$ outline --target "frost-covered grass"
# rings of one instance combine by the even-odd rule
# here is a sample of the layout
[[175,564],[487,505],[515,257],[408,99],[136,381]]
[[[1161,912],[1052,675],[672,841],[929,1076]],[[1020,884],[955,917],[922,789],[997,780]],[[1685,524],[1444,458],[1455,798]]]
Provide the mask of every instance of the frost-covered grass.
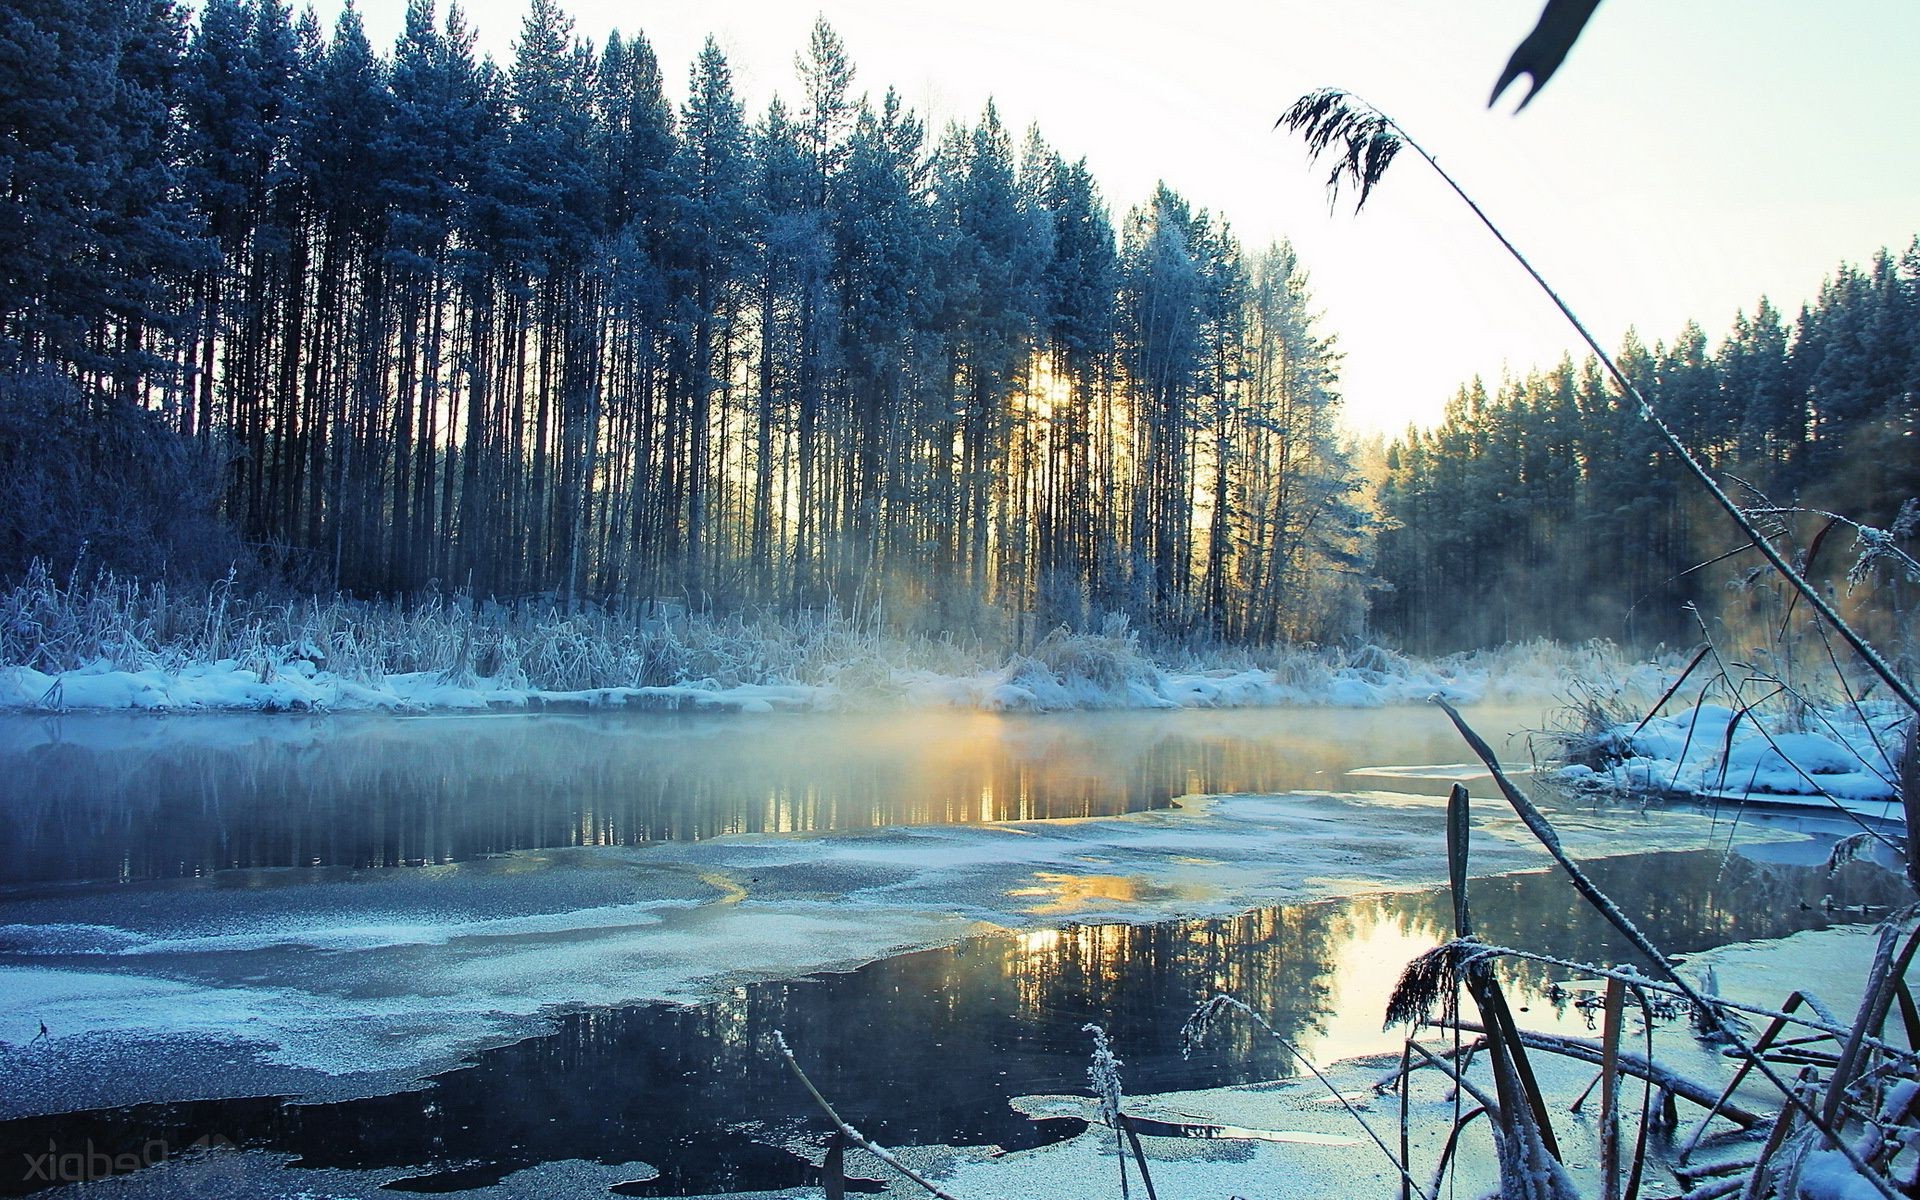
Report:
[[457,594],[406,604],[335,597],[276,599],[241,595],[230,582],[195,592],[103,576],[63,581],[37,569],[0,597],[0,708],[36,710],[137,708],[302,710],[484,708],[555,704],[827,709],[950,706],[995,711],[1317,705],[1364,707],[1421,700],[1437,691],[1459,701],[1553,697],[1580,677],[1641,678],[1650,672],[1602,642],[1572,648],[1537,642],[1428,662],[1377,645],[1183,648],[1159,653],[1123,616],[1108,616],[1096,630],[1056,629],[1018,649],[985,637],[910,633],[837,610],[710,615],[669,608],[630,614],[587,606],[570,611],[550,599],[502,603]]

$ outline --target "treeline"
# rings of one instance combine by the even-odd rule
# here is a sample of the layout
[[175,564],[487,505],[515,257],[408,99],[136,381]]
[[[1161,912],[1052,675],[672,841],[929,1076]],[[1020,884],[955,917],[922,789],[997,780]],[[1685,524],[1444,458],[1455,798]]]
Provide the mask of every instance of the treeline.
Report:
[[1305,276],[1286,245],[1247,253],[1225,223],[1163,186],[1115,226],[1085,162],[1071,162],[1034,131],[1016,141],[989,105],[976,123],[931,133],[894,93],[860,93],[846,48],[823,20],[797,59],[799,94],[749,116],[711,39],[692,65],[686,103],[674,106],[643,36],[582,40],[554,0],[533,0],[509,64],[478,57],[462,14],[414,0],[390,55],[375,51],[350,5],[329,34],[275,0],[206,0],[193,22],[174,0],[48,0],[0,13],[0,167],[13,217],[0,228],[0,370],[67,377],[87,413],[144,412],[218,469],[217,507],[250,545],[325,586],[401,596],[435,586],[624,604],[670,595],[700,606],[878,604],[950,625],[988,606],[1075,622],[1116,610],[1165,629],[1253,639],[1336,635],[1357,621],[1360,512],[1352,470],[1335,438],[1337,356],[1314,329]]
[[[1757,556],[1721,558],[1741,543],[1721,513],[1710,509],[1651,428],[1590,359],[1506,382],[1492,394],[1477,380],[1456,394],[1437,428],[1411,431],[1387,451],[1387,477],[1381,488],[1377,570],[1385,585],[1372,606],[1377,630],[1416,649],[1435,650],[1537,637],[1614,637],[1639,645],[1698,637],[1689,603],[1711,618],[1741,610],[1728,599]],[[1843,264],[1790,325],[1764,297],[1715,348],[1692,321],[1670,342],[1648,348],[1630,332],[1615,359],[1687,447],[1772,528],[1793,531],[1806,551],[1826,518],[1770,510],[1823,509],[1884,530],[1920,490],[1920,238],[1897,261],[1883,250],[1866,270]],[[1852,538],[1844,527],[1832,535],[1813,571],[1844,582]],[[1755,595],[1747,606],[1777,626],[1784,612]]]

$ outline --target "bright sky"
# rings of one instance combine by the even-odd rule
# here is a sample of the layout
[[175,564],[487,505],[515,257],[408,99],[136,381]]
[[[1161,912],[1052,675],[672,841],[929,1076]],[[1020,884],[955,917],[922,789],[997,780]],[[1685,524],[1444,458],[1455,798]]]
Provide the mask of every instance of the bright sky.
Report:
[[[777,91],[797,104],[793,61],[818,11],[839,31],[858,70],[855,87],[877,96],[892,84],[936,129],[948,119],[973,120],[991,95],[1016,135],[1031,122],[1068,158],[1086,156],[1117,220],[1163,178],[1196,204],[1228,217],[1249,248],[1285,236],[1301,251],[1328,329],[1340,338],[1349,423],[1363,432],[1431,422],[1462,381],[1548,365],[1577,343],[1557,312],[1422,164],[1404,155],[1361,215],[1327,211],[1322,170],[1308,168],[1300,144],[1271,125],[1298,94],[1326,84],[1358,92],[1396,117],[1451,170],[1611,348],[1631,325],[1649,342],[1670,338],[1693,316],[1716,342],[1764,292],[1790,317],[1841,260],[1864,263],[1882,245],[1899,253],[1920,228],[1920,158],[1909,141],[1920,106],[1920,4],[1909,0],[1686,0],[1605,0],[1560,72],[1523,114],[1511,115],[1525,80],[1492,112],[1484,103],[1510,52],[1532,27],[1543,1],[1309,0],[1139,2],[1135,0],[820,0],[563,0],[581,35],[600,43],[612,27],[648,36],[677,95],[703,38],[712,32],[727,53],[751,116]],[[483,50],[508,61],[526,0],[465,0]],[[359,0],[371,37],[385,47],[399,31],[405,0]],[[320,0],[329,21],[338,0]]]

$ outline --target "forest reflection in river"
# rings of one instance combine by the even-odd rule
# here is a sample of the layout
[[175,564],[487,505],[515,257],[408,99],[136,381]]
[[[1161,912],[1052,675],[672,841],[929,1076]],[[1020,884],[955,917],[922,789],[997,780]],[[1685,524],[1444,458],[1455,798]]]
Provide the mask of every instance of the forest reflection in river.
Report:
[[[306,718],[228,715],[0,717],[0,884],[180,878],[237,868],[314,867],[374,868],[451,862],[516,850],[703,839],[715,836],[1110,816],[1165,807],[1179,796],[1198,793],[1342,788],[1345,770],[1374,763],[1457,762],[1463,749],[1438,713],[1421,709],[1075,713],[1019,718],[967,712],[743,717],[636,714]],[[1489,732],[1517,729],[1539,714],[1494,711],[1483,718]]]
[[[662,1177],[620,1190],[633,1195],[684,1195],[809,1185],[825,1130],[805,1094],[765,1048],[771,1031],[782,1030],[817,1082],[855,1125],[885,1144],[1034,1144],[1073,1134],[1076,1122],[1030,1123],[1007,1105],[1012,1096],[1085,1092],[1086,1021],[1109,1029],[1131,1094],[1289,1077],[1297,1067],[1275,1040],[1242,1021],[1228,1021],[1193,1058],[1181,1055],[1180,1025],[1202,999],[1221,992],[1244,999],[1319,1062],[1397,1047],[1400,1032],[1379,1027],[1387,990],[1408,957],[1445,939],[1453,910],[1444,889],[1259,909],[1233,917],[1135,926],[1101,925],[994,935],[874,963],[850,973],[744,986],[716,1004],[587,1009],[558,1017],[556,1032],[478,1055],[472,1066],[438,1076],[429,1089],[337,1104],[289,1105],[263,1098],[148,1106],[0,1124],[0,1148],[89,1139],[103,1148],[160,1138],[178,1146],[209,1135],[298,1156],[295,1166],[400,1169],[406,1190],[482,1186],[530,1165],[569,1159],[654,1163]],[[1591,862],[1590,872],[1666,950],[1676,953],[1825,926],[1835,919],[1819,903],[1830,885],[1822,868],[1711,851],[1649,853]],[[1537,872],[1474,881],[1474,918],[1485,940],[1581,961],[1630,961],[1631,955],[1555,873]],[[1543,999],[1547,969],[1522,963],[1511,976],[1527,1024],[1584,1023]],[[1898,897],[1898,881],[1874,868],[1850,866],[1832,885],[1841,904],[1885,905]]]

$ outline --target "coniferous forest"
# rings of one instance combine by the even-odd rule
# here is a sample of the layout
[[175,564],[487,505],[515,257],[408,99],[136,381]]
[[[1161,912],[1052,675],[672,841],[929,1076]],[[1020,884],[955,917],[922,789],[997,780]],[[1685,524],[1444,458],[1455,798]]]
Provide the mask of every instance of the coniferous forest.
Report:
[[[1374,596],[1376,628],[1408,645],[1433,651],[1538,637],[1577,638],[1602,634],[1639,646],[1692,642],[1701,632],[1693,613],[1778,626],[1792,610],[1739,536],[1686,478],[1653,428],[1588,359],[1505,382],[1491,395],[1478,379],[1458,392],[1433,430],[1411,430],[1387,449],[1375,567],[1386,586]],[[1696,322],[1651,349],[1630,332],[1615,359],[1687,447],[1771,528],[1797,535],[1811,574],[1846,592],[1857,546],[1845,521],[1823,538],[1831,514],[1911,539],[1920,526],[1920,239],[1898,261],[1883,250],[1866,269],[1844,263],[1790,324],[1766,297],[1737,319],[1716,349]],[[1920,592],[1897,571],[1875,581],[1885,605],[1877,620],[1909,621]]]
[[[143,571],[221,565],[230,528],[252,558],[311,587],[402,597],[435,587],[627,605],[665,596],[702,608],[862,604],[948,627],[990,606],[1076,622],[1113,610],[1158,627],[1264,639],[1322,635],[1355,619],[1362,510],[1336,431],[1335,357],[1313,324],[1305,274],[1286,245],[1246,251],[1226,224],[1164,185],[1116,223],[1086,164],[1002,124],[990,104],[974,123],[931,130],[890,91],[868,87],[824,18],[798,55],[795,94],[749,114],[710,39],[676,109],[644,37],[583,38],[554,0],[533,0],[509,64],[479,58],[460,12],[413,0],[399,44],[380,53],[350,7],[330,32],[273,0],[209,0],[192,22],[173,0],[62,1],[10,8],[0,40],[9,201],[0,319],[14,516],[4,538],[9,571],[35,556],[66,567],[85,527],[95,560]],[[107,497],[83,500],[50,459],[72,459]]]
[[[1437,429],[1409,431],[1368,471],[1339,428],[1338,352],[1317,326],[1305,271],[1288,245],[1243,248],[1228,223],[1164,185],[1116,218],[1087,164],[995,114],[932,130],[892,92],[864,78],[824,18],[798,53],[791,94],[748,113],[713,42],[690,64],[685,104],[675,105],[644,36],[585,37],[554,0],[532,0],[509,63],[482,58],[461,12],[413,0],[397,45],[373,47],[350,6],[331,30],[275,0],[44,0],[0,15],[0,187],[0,575],[17,578],[30,563],[207,582],[238,564],[257,585],[405,599],[444,590],[632,610],[660,598],[707,611],[857,606],[919,629],[977,628],[991,612],[1083,627],[1112,612],[1170,636],[1259,642],[1377,637],[1429,652],[1538,636],[1653,642],[1689,637],[1688,603],[1719,610],[1742,566],[1645,425],[1590,362],[1460,391]],[[1715,349],[1697,324],[1650,350],[1630,336],[1621,361],[1697,453],[1763,504],[1831,509],[1888,528],[1920,486],[1920,243],[1903,257],[1840,269],[1791,324],[1765,299]]]

